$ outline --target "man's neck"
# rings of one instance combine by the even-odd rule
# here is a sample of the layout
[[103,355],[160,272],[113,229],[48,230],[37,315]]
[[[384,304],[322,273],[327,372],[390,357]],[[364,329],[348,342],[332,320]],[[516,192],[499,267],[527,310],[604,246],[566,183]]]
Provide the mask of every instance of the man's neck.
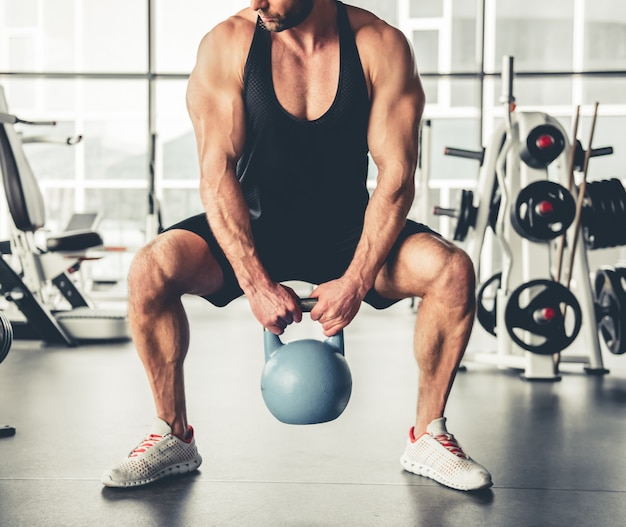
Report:
[[282,40],[288,46],[296,46],[307,53],[312,52],[317,48],[324,45],[329,39],[333,39],[337,34],[337,26],[336,22],[337,14],[336,0],[317,0],[314,4],[312,11],[309,15],[302,23],[295,27],[274,35],[277,38]]

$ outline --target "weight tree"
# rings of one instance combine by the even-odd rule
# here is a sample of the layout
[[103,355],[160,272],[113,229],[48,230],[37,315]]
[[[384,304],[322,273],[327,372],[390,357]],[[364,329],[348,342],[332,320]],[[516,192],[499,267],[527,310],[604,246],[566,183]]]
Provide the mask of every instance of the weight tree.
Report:
[[[577,241],[583,234],[581,215],[584,184],[577,190],[573,184],[573,170],[584,168],[584,183],[589,157],[613,153],[611,148],[592,150],[590,137],[588,151],[583,151],[574,131],[572,144],[568,141],[567,134],[558,121],[545,113],[516,111],[513,93],[513,57],[503,57],[501,101],[505,109],[505,119],[494,132],[486,148],[481,153],[447,147],[445,154],[479,160],[480,166],[476,192],[463,191],[457,210],[435,208],[435,214],[455,216],[457,220],[453,239],[460,241],[467,239],[467,251],[475,264],[479,279],[487,230],[493,230],[491,242],[500,249],[502,269],[481,284],[478,291],[478,322],[497,339],[496,353],[473,353],[470,360],[523,370],[522,377],[527,380],[548,381],[560,380],[559,367],[560,362],[582,363],[588,373],[607,373],[603,366],[594,310],[594,300],[585,246]],[[581,340],[585,355],[562,353],[576,340]],[[570,258],[568,274],[562,278],[560,269],[565,251]],[[555,270],[555,259],[559,269]]]

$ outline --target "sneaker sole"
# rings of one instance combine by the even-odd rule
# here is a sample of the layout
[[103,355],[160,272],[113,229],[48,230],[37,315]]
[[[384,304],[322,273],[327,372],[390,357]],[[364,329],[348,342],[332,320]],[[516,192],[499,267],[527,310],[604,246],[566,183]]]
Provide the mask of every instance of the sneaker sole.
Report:
[[411,473],[431,479],[443,485],[451,488],[457,490],[465,491],[480,490],[488,488],[492,486],[492,481],[486,481],[482,484],[477,486],[461,485],[455,483],[433,469],[417,463],[413,463],[403,456],[401,459],[401,464],[404,469],[405,470]]
[[177,464],[164,468],[152,477],[139,480],[123,481],[115,481],[109,476],[103,477],[101,481],[104,486],[117,488],[142,486],[170,476],[179,475],[191,472],[199,468],[202,462],[202,458],[198,454],[197,458],[190,462]]

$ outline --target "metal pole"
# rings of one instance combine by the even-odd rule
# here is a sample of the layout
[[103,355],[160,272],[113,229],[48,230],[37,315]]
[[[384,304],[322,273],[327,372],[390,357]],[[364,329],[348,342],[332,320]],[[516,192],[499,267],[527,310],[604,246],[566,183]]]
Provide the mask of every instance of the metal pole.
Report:
[[485,22],[486,0],[477,0],[477,4],[479,12],[477,18],[477,26],[476,30],[478,35],[477,42],[478,48],[478,57],[480,70],[479,79],[479,92],[480,96],[479,109],[480,113],[479,122],[479,134],[481,147],[483,146],[484,126],[484,97],[485,61]]
[[156,129],[156,88],[155,84],[156,80],[155,72],[156,66],[156,46],[155,40],[156,36],[155,32],[156,24],[156,4],[155,0],[147,0],[148,20],[147,34],[148,38],[148,133],[147,141],[149,158],[148,183],[148,212],[146,224],[146,241],[149,241],[157,235],[161,229],[159,214],[158,200],[156,194],[156,179],[155,175],[156,161],[157,136]]

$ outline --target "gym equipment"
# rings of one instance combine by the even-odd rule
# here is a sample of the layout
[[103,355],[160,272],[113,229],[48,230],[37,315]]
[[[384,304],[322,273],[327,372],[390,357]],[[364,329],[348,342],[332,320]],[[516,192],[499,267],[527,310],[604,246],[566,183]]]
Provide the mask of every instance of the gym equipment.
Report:
[[[584,167],[585,157],[587,152],[588,151],[584,149],[580,140],[576,140],[576,145],[574,151],[574,159],[572,167],[573,170],[582,171]],[[607,146],[608,147],[592,148],[589,152],[589,157],[596,157],[608,155],[612,155],[614,151],[613,147]]]
[[[478,211],[478,207],[474,205],[474,194],[472,190],[468,190],[462,189],[458,205],[455,209],[436,206],[432,209],[435,216],[447,216],[457,219],[453,237],[454,241],[464,241],[468,235],[470,228],[476,228]],[[478,160],[481,166],[484,160],[485,148],[480,151],[475,151],[450,147],[444,148],[444,155],[469,159]]]
[[477,294],[477,319],[486,331],[495,336],[497,305],[497,290],[501,287],[502,273],[500,272],[493,275],[487,280],[480,285]]
[[626,353],[626,338],[622,335],[626,327],[626,291],[624,287],[624,281],[626,277],[626,269],[622,267],[618,268],[603,266],[597,271],[594,282],[595,302],[595,307],[598,332],[602,337],[607,349],[613,354],[620,355]]
[[501,194],[498,183],[494,177],[497,159],[506,137],[504,124],[501,124],[493,135],[492,139],[487,147],[480,150],[470,150],[448,147],[443,150],[445,155],[479,161],[479,174],[476,190],[462,190],[459,205],[453,209],[441,207],[435,207],[432,214],[457,218],[454,235],[454,241],[468,241],[466,249],[475,265],[478,275],[480,275],[480,257],[487,228],[490,227],[495,232],[497,218],[500,210]]
[[[565,284],[569,287],[572,276],[572,271],[576,257],[576,249],[578,245],[578,240],[580,236],[582,211],[584,199],[586,191],[588,167],[592,149],[592,145],[597,119],[599,103],[595,103],[590,135],[589,142],[589,146],[585,154],[583,168],[583,176],[578,188],[578,194],[576,202],[576,211],[574,223],[573,234],[570,241],[571,246],[568,273]],[[586,265],[586,276],[589,277],[588,265]],[[586,263],[586,252],[583,252],[584,260]],[[584,283],[589,284],[588,278]]]
[[[579,145],[582,150],[582,145],[578,139],[576,148],[569,148],[568,156],[567,185],[567,190],[571,193],[574,189],[574,172],[576,165],[577,150]],[[562,274],[563,259],[566,243],[566,232],[563,232],[557,241],[557,266],[554,278],[556,281],[560,282]],[[572,135],[573,139],[577,137],[580,117],[580,105],[576,106]],[[580,214],[578,199],[576,205],[576,216]]]
[[545,124],[533,128],[528,134],[520,153],[520,157],[529,167],[537,169],[543,169],[548,167],[553,161],[557,159],[564,149],[566,144],[565,138],[563,132],[558,128],[550,124]]
[[[560,352],[570,345],[576,338],[581,327],[582,315],[580,306],[573,293],[556,281],[537,279],[523,284],[513,291],[509,298],[505,313],[506,328],[514,342],[527,351],[541,355],[551,355]],[[573,317],[569,324],[566,318]]]
[[478,151],[464,149],[449,147],[445,147],[444,151],[444,155],[469,159],[477,160],[481,165],[484,160],[485,151],[484,147],[482,150]]
[[[13,341],[13,333],[11,324],[2,312],[0,312],[0,364],[5,359],[9,352]],[[16,431],[14,427],[9,425],[0,426],[0,437],[9,437],[15,435]]]
[[[271,413],[280,421],[287,424],[316,424],[331,421],[340,416],[348,404],[351,395],[352,379],[348,364],[344,357],[344,342],[343,331],[323,341],[312,339],[297,340],[284,344],[278,336],[264,329],[264,347],[266,363],[262,371],[261,388],[264,401]],[[303,311],[310,311],[315,304],[316,299],[302,299],[300,304]]]
[[10,350],[13,340],[13,334],[12,325],[2,312],[0,312],[0,363],[2,363],[8,354]]
[[[467,231],[467,251],[474,264],[480,284],[477,294],[477,320],[487,332],[496,337],[496,352],[469,353],[466,359],[495,365],[500,368],[523,369],[521,378],[532,381],[560,381],[559,362],[582,363],[586,372],[604,374],[599,339],[594,323],[593,296],[585,247],[575,243],[574,231],[580,231],[580,209],[576,200],[580,196],[572,183],[579,147],[571,144],[563,127],[555,118],[542,112],[518,111],[513,94],[513,56],[503,58],[501,103],[504,107],[504,120],[494,130],[483,152],[465,153],[452,150],[451,154],[482,161],[472,206],[477,207],[476,219]],[[566,248],[575,264],[569,267],[573,280],[571,290],[553,278],[553,239],[561,237],[561,254]],[[612,148],[591,149],[592,140],[584,154],[586,164],[592,155],[607,155]],[[576,355],[570,351],[557,357],[577,339],[581,341],[584,354]],[[501,271],[494,274],[489,259],[500,266]],[[491,227],[494,236],[487,237],[487,227]],[[496,248],[500,248],[499,255],[493,255]]]
[[469,228],[475,226],[478,208],[473,205],[473,191],[462,189],[459,204],[456,209],[446,208],[435,206],[433,210],[433,215],[440,215],[452,217],[457,219],[456,225],[453,237],[454,241],[464,241],[468,234]]
[[[126,313],[118,310],[102,310],[94,307],[79,289],[70,275],[83,260],[97,257],[92,252],[102,248],[103,241],[99,233],[89,229],[66,232],[46,237],[45,247],[39,247],[34,237],[45,225],[46,217],[43,196],[23,150],[23,140],[12,124],[42,124],[22,120],[10,114],[2,86],[0,86],[0,164],[6,197],[13,225],[11,239],[0,243],[0,293],[18,313],[11,319],[15,339],[36,339],[53,344],[75,345],[83,341],[107,341],[126,340],[130,338]],[[53,137],[55,143],[74,144],[81,139],[60,140]],[[62,303],[54,302],[57,297]]]
[[583,226],[583,236],[586,247],[590,250],[626,245],[626,191],[621,181],[615,177],[610,179],[588,182],[585,191],[585,200],[581,215],[581,219]]
[[563,234],[573,222],[575,217],[576,205],[574,199],[569,191],[561,185],[552,181],[544,180],[538,180],[532,182],[519,192],[514,206],[511,211],[511,224],[518,234],[523,237],[535,242],[542,242],[551,240]]
[[155,176],[157,133],[150,133],[150,155],[149,172],[148,213],[146,221],[146,241],[149,242],[164,230],[160,200],[158,199],[155,186]]

